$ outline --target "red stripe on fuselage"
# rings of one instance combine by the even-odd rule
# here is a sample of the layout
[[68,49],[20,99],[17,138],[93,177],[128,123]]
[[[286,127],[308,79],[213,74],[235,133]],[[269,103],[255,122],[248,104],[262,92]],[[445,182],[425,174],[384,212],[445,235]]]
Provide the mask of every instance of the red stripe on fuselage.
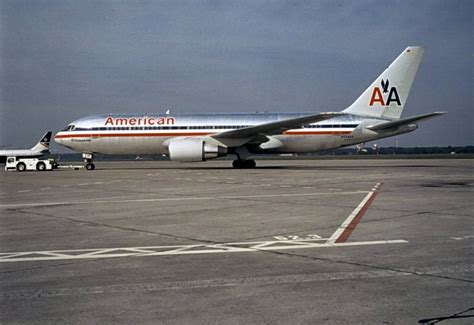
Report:
[[75,134],[59,134],[54,138],[89,138],[94,137],[92,138],[109,137],[157,137],[180,136],[200,136],[213,134],[206,132],[190,132],[188,133],[99,133],[87,134],[83,133]]
[[[190,132],[170,133],[165,133],[89,133],[67,134],[58,134],[54,137],[59,139],[74,138],[96,138],[119,137],[162,137],[185,136],[205,136],[217,133],[205,132]],[[287,131],[282,134],[285,135],[347,135],[352,133],[352,131]]]

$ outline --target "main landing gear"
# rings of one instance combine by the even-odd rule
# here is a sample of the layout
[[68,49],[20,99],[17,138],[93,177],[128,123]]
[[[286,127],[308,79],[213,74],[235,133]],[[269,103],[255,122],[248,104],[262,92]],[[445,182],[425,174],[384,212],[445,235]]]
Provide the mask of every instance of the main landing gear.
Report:
[[94,170],[95,168],[95,164],[93,162],[93,154],[87,154],[85,153],[81,155],[83,157],[86,164],[85,167],[88,170]]
[[256,168],[256,164],[255,160],[247,160],[237,159],[239,160],[234,160],[232,164],[233,168],[240,169]]

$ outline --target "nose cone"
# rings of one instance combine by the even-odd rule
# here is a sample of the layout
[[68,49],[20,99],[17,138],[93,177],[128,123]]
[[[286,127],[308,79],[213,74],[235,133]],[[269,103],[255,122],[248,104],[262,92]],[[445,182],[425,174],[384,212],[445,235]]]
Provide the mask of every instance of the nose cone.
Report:
[[62,136],[65,134],[63,132],[59,132],[57,133],[56,133],[54,137],[54,141],[59,144],[62,145],[64,141]]

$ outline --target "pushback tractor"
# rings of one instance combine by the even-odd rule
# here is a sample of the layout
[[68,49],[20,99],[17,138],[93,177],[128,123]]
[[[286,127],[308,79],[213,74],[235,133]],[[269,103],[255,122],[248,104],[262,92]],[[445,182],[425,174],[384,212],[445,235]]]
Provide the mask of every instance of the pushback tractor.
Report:
[[43,171],[52,170],[58,168],[58,166],[54,159],[25,158],[7,157],[5,167],[5,171],[17,171],[21,172],[26,171]]

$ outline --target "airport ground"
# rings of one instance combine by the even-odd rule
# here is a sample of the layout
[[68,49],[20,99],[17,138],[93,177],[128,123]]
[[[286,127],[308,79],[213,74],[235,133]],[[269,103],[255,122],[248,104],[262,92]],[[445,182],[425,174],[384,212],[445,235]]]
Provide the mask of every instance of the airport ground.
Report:
[[97,170],[58,170],[50,172],[0,172],[0,323],[165,323],[190,324],[227,323],[398,324],[437,323],[472,324],[474,320],[474,194],[474,160],[464,159],[422,160],[337,160],[259,161],[256,170],[232,170],[229,160],[192,164],[147,161],[129,162],[97,162]]

